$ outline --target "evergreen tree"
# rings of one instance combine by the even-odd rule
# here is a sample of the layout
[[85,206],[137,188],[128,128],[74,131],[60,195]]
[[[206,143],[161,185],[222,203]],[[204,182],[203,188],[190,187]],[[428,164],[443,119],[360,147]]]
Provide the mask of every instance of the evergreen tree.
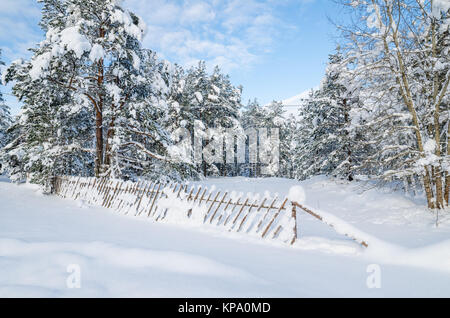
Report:
[[[120,7],[115,0],[84,1],[76,0],[42,0],[44,5],[41,26],[46,32],[46,38],[34,51],[31,60],[13,65],[8,69],[7,80],[15,82],[13,93],[25,103],[23,114],[15,127],[18,136],[14,148],[21,147],[28,158],[42,157],[33,154],[41,148],[31,146],[33,142],[50,147],[49,151],[57,157],[70,153],[76,164],[84,167],[71,172],[88,174],[131,177],[138,175],[158,175],[161,170],[159,166],[173,167],[177,162],[169,154],[170,138],[158,122],[163,112],[167,84],[164,63],[158,62],[152,52],[142,49],[140,43],[145,27],[140,18]],[[24,169],[29,172],[33,165],[23,164]],[[50,173],[61,173],[53,168]],[[55,164],[45,163],[48,168]],[[154,161],[165,162],[158,165]]]
[[300,112],[299,130],[296,139],[296,177],[302,179],[319,174],[323,174],[343,177],[351,181],[353,177],[352,169],[353,163],[353,145],[356,141],[351,139],[350,131],[351,123],[351,104],[346,87],[340,83],[340,64],[343,58],[338,51],[335,55],[331,55],[325,78],[320,89],[313,93],[306,105]]
[[13,85],[13,92],[25,105],[8,131],[13,138],[9,144],[4,148],[3,155],[6,162],[5,166],[13,181],[21,181],[27,178],[31,182],[43,184],[48,183],[51,177],[56,174],[65,175],[89,175],[88,168],[92,168],[93,158],[91,146],[92,142],[90,115],[85,109],[78,111],[73,103],[67,90],[61,90],[60,86],[51,82],[45,81],[43,85],[29,76],[30,64],[19,61],[9,67],[6,79],[10,81],[13,77],[19,84]]
[[[235,88],[231,83],[229,77],[221,73],[220,69],[216,67],[211,75],[208,74],[205,62],[199,62],[198,66],[191,68],[185,73],[180,66],[175,66],[171,91],[168,103],[168,108],[167,129],[172,132],[180,128],[187,129],[191,136],[197,135],[201,135],[203,147],[211,147],[215,148],[216,144],[211,143],[211,138],[217,138],[219,144],[224,145],[223,134],[219,133],[216,137],[204,135],[205,129],[217,128],[232,129],[236,135],[242,134],[239,118],[239,112],[241,105],[241,87]],[[203,160],[201,164],[197,164],[197,172],[206,176],[233,173],[234,165],[225,163],[225,153],[223,150],[223,164],[214,163]]]
[[294,115],[290,114],[285,120],[281,129],[280,130],[280,168],[278,176],[283,177],[290,178],[294,178],[294,160],[296,145],[295,140],[298,129],[297,128],[298,122]]
[[246,135],[245,154],[245,163],[239,165],[239,174],[243,176],[250,177],[255,177],[260,176],[260,168],[258,164],[257,148],[253,150],[250,144],[252,138],[256,139],[256,145],[258,145],[257,141],[258,139],[258,129],[263,128],[266,123],[267,116],[266,109],[263,108],[255,98],[253,101],[249,101],[247,105],[243,110],[241,114],[241,124],[244,130]]
[[[7,130],[9,127],[11,123],[11,118],[10,111],[9,107],[5,104],[1,90],[0,91],[0,148],[4,147],[8,142]],[[1,59],[1,49],[0,51],[0,65],[4,65],[4,64]],[[1,71],[0,73],[0,79],[1,77]],[[0,162],[0,167],[1,165],[1,160]]]
[[[269,158],[274,156],[278,151],[278,158],[272,158],[272,161],[277,159],[279,163],[271,162],[272,168],[269,176],[290,177],[292,166],[292,146],[294,134],[295,120],[293,117],[286,118],[284,106],[281,102],[274,101],[264,108],[264,121],[260,123],[260,126],[267,129],[271,137],[275,138],[279,144],[278,149],[275,149],[276,145],[272,143],[269,136],[269,144],[263,147],[262,142],[265,138],[261,133],[258,134],[259,140],[259,150],[260,156],[259,160],[262,161],[261,154],[265,149],[269,149],[270,154],[268,154]],[[277,129],[277,135],[276,133],[275,129]]]

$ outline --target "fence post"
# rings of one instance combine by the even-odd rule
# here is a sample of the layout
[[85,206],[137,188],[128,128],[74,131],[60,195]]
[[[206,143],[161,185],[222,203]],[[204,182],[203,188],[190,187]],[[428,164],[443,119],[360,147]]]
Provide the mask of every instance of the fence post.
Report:
[[296,207],[294,203],[292,202],[291,201],[292,209],[292,217],[294,220],[294,226],[293,233],[294,231],[294,236],[291,242],[291,245],[293,245],[296,241],[298,237],[297,228],[297,218]]

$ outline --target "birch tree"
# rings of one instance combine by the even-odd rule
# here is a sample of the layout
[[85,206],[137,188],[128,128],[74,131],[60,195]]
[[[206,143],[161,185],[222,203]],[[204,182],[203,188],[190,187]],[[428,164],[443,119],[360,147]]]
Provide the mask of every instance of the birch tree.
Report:
[[348,79],[364,90],[365,99],[365,127],[375,133],[373,140],[378,150],[366,160],[367,165],[380,163],[384,168],[381,178],[387,180],[419,177],[423,182],[429,209],[440,209],[448,204],[449,181],[448,158],[450,150],[448,144],[449,115],[448,111],[449,99],[450,66],[449,59],[449,2],[438,0],[357,0],[344,2],[355,16],[355,24],[342,28],[346,43],[347,57],[345,61]]

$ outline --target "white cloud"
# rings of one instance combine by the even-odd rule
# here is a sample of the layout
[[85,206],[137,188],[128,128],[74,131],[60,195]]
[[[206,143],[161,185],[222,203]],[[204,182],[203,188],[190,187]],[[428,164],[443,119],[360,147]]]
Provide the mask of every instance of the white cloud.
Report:
[[198,2],[200,3],[195,3],[191,5],[185,4],[184,8],[182,12],[181,21],[183,23],[194,23],[205,22],[213,20],[216,16],[215,12],[209,4],[202,2]]
[[[253,65],[271,51],[282,33],[293,29],[284,20],[280,10],[289,5],[299,6],[303,2],[308,2],[313,0],[125,0],[124,5],[143,18],[148,26],[148,31],[144,41],[145,46],[155,50],[161,55],[173,61],[186,65],[202,59],[206,60],[210,67],[217,62],[226,71]],[[3,48],[3,57],[8,61],[20,57],[25,57],[29,55],[27,48],[32,47],[42,39],[43,35],[37,25],[40,18],[40,6],[33,0],[0,0],[0,29],[8,32],[0,32],[0,43]]]
[[42,40],[42,33],[37,25],[41,16],[40,8],[35,1],[25,0],[1,0],[0,3],[0,31],[0,46],[2,49],[2,56],[3,60],[8,61],[14,60],[20,57],[24,57],[29,56],[28,48],[33,47]]
[[260,60],[266,53],[270,52],[277,39],[283,31],[290,30],[290,26],[285,23],[277,12],[279,8],[298,0],[275,1],[271,0],[184,0],[180,1],[160,0],[125,0],[124,5],[143,18],[148,26],[148,31],[144,41],[144,45],[160,53],[168,59],[184,65],[192,65],[201,59],[206,61],[210,68],[217,63],[227,72],[237,68],[248,67]]
[[38,7],[33,5],[29,5],[36,1],[22,0],[2,0],[0,3],[0,12],[4,15],[10,15],[14,14],[15,15],[36,16],[40,16],[40,11]]
[[[0,47],[2,51],[1,58],[4,62],[8,63],[19,58],[26,58],[32,54],[27,49],[33,47],[42,40],[43,35],[38,26],[41,15],[40,7],[35,1],[29,0],[0,0]],[[11,95],[11,84],[5,87],[0,86],[4,98],[6,103],[11,109],[13,115],[17,114],[22,104],[15,97]],[[4,66],[1,70],[4,71]]]

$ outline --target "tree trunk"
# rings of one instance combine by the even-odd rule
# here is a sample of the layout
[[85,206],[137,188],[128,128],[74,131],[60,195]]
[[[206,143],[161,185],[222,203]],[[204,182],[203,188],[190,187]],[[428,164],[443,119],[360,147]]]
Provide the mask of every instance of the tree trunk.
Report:
[[[433,86],[433,102],[435,106],[434,116],[435,136],[436,149],[435,152],[436,156],[440,158],[441,156],[440,131],[440,123],[439,119],[440,115],[440,103],[438,102],[439,86],[439,81],[437,72],[435,71],[434,75]],[[442,182],[442,172],[440,167],[435,167],[435,175],[436,197],[436,208],[440,209],[444,208]],[[434,59],[438,58],[437,57],[437,50],[436,27],[435,20],[433,17],[432,28],[432,54]]]
[[[98,178],[104,172],[104,153],[103,148],[104,144],[103,135],[103,100],[102,89],[104,78],[104,60],[100,59],[98,62],[97,84],[98,92],[98,100],[96,104],[96,156],[97,156],[96,160],[95,173]],[[99,32],[99,37],[102,38],[104,37],[105,33],[104,29],[100,27]]]
[[101,173],[102,173],[103,159],[103,130],[102,126],[103,122],[103,117],[102,112],[96,109],[96,152],[95,169],[95,173],[96,177],[100,177]]
[[107,167],[111,165],[112,160],[111,145],[111,141],[114,137],[115,133],[115,121],[116,119],[114,115],[109,125],[106,138],[105,155],[105,160],[104,165]]
[[[349,141],[349,131],[345,130],[346,141],[347,159],[348,163],[347,174],[347,178],[349,182],[353,181],[354,179],[352,175],[352,166],[351,168],[352,162],[352,154],[351,145]],[[344,127],[349,127],[350,125],[350,119],[347,99],[346,98],[343,100],[344,112],[344,118],[345,124],[344,122]]]
[[426,194],[428,206],[429,209],[433,209],[435,208],[434,197],[431,184],[431,180],[429,172],[427,168],[425,166],[424,185],[424,186]]
[[449,204],[449,198],[450,182],[450,177],[448,173],[446,173],[445,182],[445,192],[444,197],[447,207]]
[[[445,202],[448,207],[449,204],[449,200],[450,182],[450,176],[448,172],[445,172],[445,183],[444,196]],[[447,155],[449,155],[450,157],[450,147],[449,142],[450,142],[449,138],[450,134],[450,123],[448,123],[447,126],[447,140],[446,144],[447,150]]]
[[[386,13],[389,19],[389,26],[392,31],[392,38],[395,45],[398,65],[398,71],[399,75],[396,75],[399,86],[400,94],[412,117],[412,121],[415,128],[416,140],[418,149],[422,156],[424,156],[423,140],[421,135],[419,122],[414,103],[406,70],[402,53],[402,49],[399,43],[398,34],[397,35],[398,29],[393,27],[394,19],[390,7],[386,5]],[[427,166],[424,167],[425,173],[423,179],[429,209],[435,209],[434,197],[432,189],[431,178],[430,173]],[[384,48],[387,55],[392,54],[387,40],[388,34],[386,34],[383,39]],[[381,17],[378,18],[382,21]]]

